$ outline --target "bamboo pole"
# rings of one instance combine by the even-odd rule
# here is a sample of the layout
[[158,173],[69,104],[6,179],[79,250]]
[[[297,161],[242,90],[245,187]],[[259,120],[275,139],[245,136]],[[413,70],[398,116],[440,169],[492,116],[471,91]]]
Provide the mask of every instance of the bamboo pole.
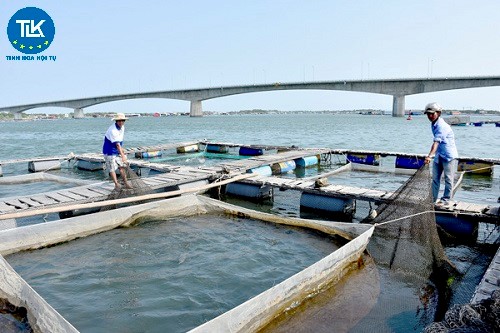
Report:
[[55,213],[72,210],[95,208],[141,201],[155,199],[161,199],[189,193],[204,191],[216,187],[228,184],[233,182],[252,177],[254,177],[258,174],[249,173],[247,174],[241,174],[232,178],[218,182],[214,182],[209,184],[194,188],[190,188],[161,193],[156,193],[111,200],[64,206],[52,207],[4,214],[0,216],[0,220],[20,218],[44,214]]

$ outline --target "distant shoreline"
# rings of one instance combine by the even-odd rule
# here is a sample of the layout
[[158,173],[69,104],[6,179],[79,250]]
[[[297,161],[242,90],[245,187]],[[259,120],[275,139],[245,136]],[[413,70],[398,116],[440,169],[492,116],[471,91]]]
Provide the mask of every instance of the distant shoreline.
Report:
[[[371,109],[341,110],[319,110],[289,111],[271,110],[254,109],[250,110],[244,110],[223,112],[213,111],[204,111],[202,116],[220,116],[245,115],[284,114],[282,115],[293,114],[328,114],[335,115],[350,114],[373,115],[391,115],[392,111]],[[500,111],[494,110],[444,110],[443,116],[459,115],[482,116],[491,116],[496,117],[500,116]],[[23,114],[23,119],[18,121],[40,120],[73,119],[72,113],[54,114]],[[149,113],[125,113],[129,117],[158,117],[181,116],[189,116],[189,112],[181,113],[155,113],[151,112]],[[104,112],[85,113],[85,118],[112,118],[115,113]],[[13,115],[9,113],[0,113],[0,122],[10,121],[14,121]],[[423,115],[422,110],[414,110],[408,109],[405,113],[406,116],[411,112],[412,115]]]

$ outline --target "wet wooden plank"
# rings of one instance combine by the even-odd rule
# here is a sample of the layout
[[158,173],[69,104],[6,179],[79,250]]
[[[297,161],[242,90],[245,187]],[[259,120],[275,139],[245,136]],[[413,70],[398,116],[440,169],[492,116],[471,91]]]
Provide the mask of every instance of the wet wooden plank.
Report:
[[44,205],[47,205],[55,204],[59,203],[55,200],[49,197],[48,197],[44,194],[40,194],[38,195],[34,195],[30,196],[31,199],[39,202]]
[[83,200],[87,199],[87,197],[81,196],[70,191],[66,190],[62,190],[57,192],[62,195],[63,195],[75,200]]
[[34,201],[28,197],[22,197],[24,198],[19,198],[19,202],[20,201],[32,207],[36,207],[43,206],[42,204],[36,201]]
[[62,203],[67,202],[73,202],[74,200],[66,196],[61,195],[55,192],[50,192],[52,193],[47,193],[44,195],[54,200]]
[[69,189],[68,192],[82,196],[88,198],[95,198],[102,197],[102,195],[98,193],[91,191],[85,188],[77,188],[75,189]]
[[91,191],[92,191],[105,196],[110,194],[112,190],[111,189],[107,189],[102,187],[89,187],[88,190]]
[[16,207],[5,204],[7,203],[1,202],[0,203],[0,213],[2,213],[11,212],[16,210]]
[[10,200],[5,200],[4,202],[9,205],[14,206],[20,209],[26,209],[30,207],[26,204],[21,202],[17,199],[8,199]]

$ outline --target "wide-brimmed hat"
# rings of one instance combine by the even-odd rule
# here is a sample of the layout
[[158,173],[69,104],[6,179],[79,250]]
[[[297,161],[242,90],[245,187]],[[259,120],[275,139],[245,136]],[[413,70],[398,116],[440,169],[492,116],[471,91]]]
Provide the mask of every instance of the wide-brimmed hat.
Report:
[[127,116],[126,118],[124,114],[125,113],[117,113],[113,118],[114,121],[127,120],[128,120]]
[[425,114],[429,113],[442,112],[442,107],[437,103],[434,102],[427,104],[424,111]]

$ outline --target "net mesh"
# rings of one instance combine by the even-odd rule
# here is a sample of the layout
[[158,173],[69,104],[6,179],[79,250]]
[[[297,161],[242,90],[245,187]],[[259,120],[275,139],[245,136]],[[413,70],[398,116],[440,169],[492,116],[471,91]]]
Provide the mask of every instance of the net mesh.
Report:
[[361,222],[377,224],[371,241],[368,246],[369,252],[379,264],[386,265],[392,270],[427,279],[428,279],[435,268],[445,268],[449,270],[450,264],[445,254],[439,238],[435,221],[435,216],[433,212],[434,206],[431,189],[431,179],[428,165],[424,165],[397,190],[391,196],[387,202],[380,205],[377,209],[376,214],[372,214]]
[[[148,185],[133,171],[129,165],[125,165],[127,166],[120,168],[121,175],[118,179],[120,185],[119,189],[115,187],[111,193],[107,196],[106,200],[111,200],[124,198],[134,196],[138,196],[153,193],[153,189]],[[116,208],[116,204],[115,205],[102,207],[101,211],[109,210]]]

